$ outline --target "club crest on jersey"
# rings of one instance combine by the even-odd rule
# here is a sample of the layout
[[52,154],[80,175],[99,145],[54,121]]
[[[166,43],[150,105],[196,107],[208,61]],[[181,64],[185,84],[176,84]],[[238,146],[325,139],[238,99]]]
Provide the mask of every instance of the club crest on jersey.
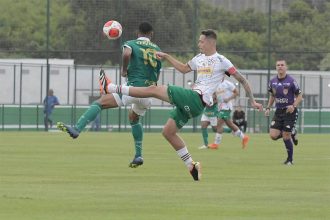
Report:
[[286,95],[288,94],[288,88],[283,88],[283,94]]

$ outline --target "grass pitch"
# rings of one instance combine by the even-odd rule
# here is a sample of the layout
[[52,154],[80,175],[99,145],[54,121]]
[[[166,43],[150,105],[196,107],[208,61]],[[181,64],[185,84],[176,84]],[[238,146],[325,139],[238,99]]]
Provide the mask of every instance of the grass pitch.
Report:
[[[73,140],[63,133],[23,132],[0,132],[0,219],[8,220],[15,219],[34,220],[59,219],[63,220],[108,219],[114,220],[137,219],[169,220],[178,219],[218,219],[240,219],[244,220],[293,219],[302,220],[319,219],[330,219],[330,158],[329,135],[299,135],[299,146],[295,147],[294,166],[285,166],[281,164],[286,158],[286,153],[282,141],[272,142],[266,134],[251,134],[249,147],[242,151],[239,139],[228,134],[224,136],[223,142],[219,150],[197,150],[202,141],[201,133],[182,133],[193,159],[202,163],[203,171],[203,180],[195,183],[186,168],[174,151],[159,133],[145,133],[144,154],[145,164],[141,167],[134,169],[127,167],[134,154],[132,137],[130,133],[82,133],[78,140]],[[210,142],[214,136],[210,134]]]

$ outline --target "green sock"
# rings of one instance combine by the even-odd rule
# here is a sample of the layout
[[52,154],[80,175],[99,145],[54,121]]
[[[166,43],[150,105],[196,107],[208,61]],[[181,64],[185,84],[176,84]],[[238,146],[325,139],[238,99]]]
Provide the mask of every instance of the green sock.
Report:
[[94,101],[90,106],[79,119],[75,126],[76,129],[80,132],[85,128],[87,124],[94,120],[101,111],[102,110],[101,106],[98,102]]
[[223,130],[224,133],[231,133],[232,131],[230,128],[226,127],[224,127]]
[[131,131],[134,139],[135,147],[135,157],[141,157],[142,155],[142,149],[143,131],[142,124],[137,121],[132,121],[130,122],[132,130]]
[[206,146],[208,146],[208,133],[207,128],[202,128],[202,134],[205,147]]

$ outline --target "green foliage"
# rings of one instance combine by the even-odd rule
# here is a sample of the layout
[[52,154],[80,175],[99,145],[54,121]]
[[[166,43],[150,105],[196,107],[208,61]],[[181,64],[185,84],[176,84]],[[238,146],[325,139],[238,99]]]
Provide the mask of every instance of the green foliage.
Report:
[[320,70],[325,71],[329,71],[330,69],[330,54],[326,54],[328,55],[324,57],[320,63]]
[[310,5],[309,6],[306,2],[299,0],[297,0],[290,4],[288,14],[291,21],[292,22],[299,22],[306,20],[311,20],[313,17],[314,12]]
[[[6,49],[11,50],[20,49],[39,50],[43,48],[44,43],[45,31],[45,10],[43,10],[45,7],[45,1],[43,1],[41,5],[39,0],[23,1],[1,0],[0,5],[0,34],[1,42],[0,47]],[[41,7],[34,7],[32,6],[37,4]]]
[[[192,52],[175,52],[177,53],[173,53],[172,56],[183,63],[185,63],[189,60],[196,55]],[[168,62],[163,62],[162,66],[165,67],[174,67]]]
[[266,39],[264,34],[259,34],[255,32],[246,32],[242,30],[238,32],[224,32],[219,34],[218,45],[220,45],[220,50],[223,50],[225,52],[230,52],[233,54],[229,57],[236,63],[234,64],[240,68],[249,69],[249,68],[256,69],[265,68],[261,64],[265,63],[266,56],[259,52],[263,49],[263,45]]
[[[326,50],[330,52],[330,48],[328,44],[329,40],[329,35],[327,34],[330,30],[327,19],[330,17],[325,13],[320,13],[304,2],[302,1],[295,1],[289,8],[288,16],[282,15],[274,18],[278,22],[277,25],[272,26],[272,47],[274,51],[277,51],[277,56],[281,56],[287,60],[291,69],[315,70],[319,69],[320,63],[327,54],[317,52]],[[286,17],[289,19],[284,19]]]
[[[268,42],[268,14],[259,12],[252,9],[241,11],[229,11],[222,6],[216,7],[205,1],[197,1],[197,9],[194,1],[186,0],[104,0],[100,1],[78,0],[50,0],[50,56],[61,58],[73,58],[77,64],[101,64],[108,63],[119,64],[121,59],[121,44],[127,40],[136,38],[137,25],[144,20],[152,23],[155,31],[154,40],[164,51],[175,53],[195,53],[199,31],[208,28],[215,29],[219,34],[218,46],[220,51],[231,56],[232,61],[241,68],[267,68],[267,53],[270,45],[272,61],[280,56],[285,58],[292,69],[317,70],[326,66],[330,49],[330,24],[330,1],[317,2],[308,0],[297,0],[291,3],[284,11],[278,12],[273,11],[271,19],[271,43]],[[0,48],[5,58],[7,51],[16,51],[16,54],[7,54],[7,56],[37,57],[41,58],[45,56],[46,42],[46,0],[0,0]],[[120,40],[110,41],[103,36],[102,29],[103,24],[110,19],[119,20],[123,26],[124,30]]]

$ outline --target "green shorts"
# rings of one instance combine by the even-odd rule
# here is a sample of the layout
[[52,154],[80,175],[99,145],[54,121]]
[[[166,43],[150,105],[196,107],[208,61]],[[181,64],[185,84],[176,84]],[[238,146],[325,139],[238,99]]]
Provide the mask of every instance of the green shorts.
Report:
[[191,118],[199,116],[203,111],[205,106],[201,99],[200,95],[195,91],[172,85],[168,85],[168,89],[167,90],[170,101],[175,107],[170,113],[170,118],[171,118],[175,121],[178,128],[181,129],[188,121]]
[[231,110],[220,110],[218,116],[218,118],[225,120],[229,120],[231,117],[230,118],[231,113]]

